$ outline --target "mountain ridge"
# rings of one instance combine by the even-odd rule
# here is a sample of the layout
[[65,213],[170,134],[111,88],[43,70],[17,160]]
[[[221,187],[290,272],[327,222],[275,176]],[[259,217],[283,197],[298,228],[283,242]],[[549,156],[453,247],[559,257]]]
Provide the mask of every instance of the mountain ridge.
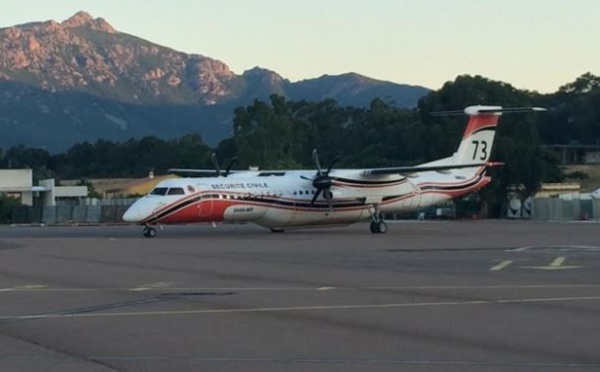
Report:
[[[258,66],[236,75],[224,62],[199,54],[188,54],[118,31],[103,18],[94,18],[88,13],[81,11],[60,23],[55,21],[33,22],[0,29],[0,127],[7,135],[0,139],[0,147],[22,143],[21,136],[11,136],[17,125],[20,133],[32,132],[32,136],[43,136],[30,141],[53,150],[65,149],[72,141],[95,140],[117,123],[120,136],[111,136],[107,139],[137,137],[144,134],[143,126],[132,132],[130,122],[140,122],[143,110],[121,111],[114,107],[144,107],[153,113],[158,106],[171,113],[172,106],[195,107],[188,112],[202,113],[201,117],[176,115],[178,122],[168,121],[165,128],[149,123],[147,134],[161,137],[185,134],[191,130],[202,134],[206,141],[213,144],[230,135],[230,122],[233,107],[250,103],[255,99],[266,99],[272,94],[281,94],[289,99],[315,101],[331,98],[336,99],[340,105],[366,106],[377,96],[403,107],[414,107],[418,99],[429,92],[428,88],[398,84],[377,80],[354,73],[331,75],[291,82],[274,71]],[[67,108],[69,102],[62,99],[67,96],[87,108],[86,115],[72,113],[80,111]],[[54,130],[64,135],[65,140],[49,142],[45,138],[58,137]],[[51,95],[66,93],[58,98]]]

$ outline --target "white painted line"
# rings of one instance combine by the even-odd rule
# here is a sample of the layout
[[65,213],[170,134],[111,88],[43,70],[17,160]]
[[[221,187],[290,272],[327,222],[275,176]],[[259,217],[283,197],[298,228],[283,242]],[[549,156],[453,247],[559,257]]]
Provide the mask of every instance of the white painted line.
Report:
[[509,249],[506,251],[513,252],[520,252],[525,251],[532,248],[536,248],[535,247],[529,246],[524,246],[526,247],[522,247],[514,249]]
[[33,290],[44,289],[48,287],[48,285],[36,284],[32,284],[28,285],[23,285],[15,286],[14,288],[17,290]]
[[492,300],[447,301],[441,302],[402,303],[374,304],[336,305],[329,306],[324,305],[289,307],[268,307],[256,308],[234,309],[229,308],[221,309],[183,310],[151,311],[130,312],[65,314],[12,315],[0,316],[0,320],[24,320],[73,318],[95,318],[118,317],[161,316],[190,315],[223,314],[248,313],[275,312],[306,311],[324,311],[347,310],[378,309],[389,309],[423,307],[463,306],[468,305],[520,304],[525,303],[561,302],[578,301],[600,301],[600,296],[586,296],[582,297],[564,297],[542,298],[506,299]]
[[521,252],[529,250],[548,250],[559,249],[563,251],[582,251],[580,250],[589,251],[595,252],[600,250],[600,246],[576,245],[545,245],[541,246],[526,246],[514,249],[509,249],[505,251],[512,252]]
[[147,291],[174,292],[216,292],[220,291],[251,292],[258,291],[273,292],[302,291],[339,291],[390,290],[461,290],[484,289],[490,290],[515,289],[558,289],[581,288],[600,288],[600,283],[588,283],[586,284],[541,284],[509,285],[440,285],[418,286],[366,286],[344,287],[164,287],[160,288],[156,287],[132,287],[126,288],[116,287],[94,288],[57,288],[45,287],[29,288],[25,289],[21,287],[0,288],[0,292],[27,292],[32,294],[36,293],[55,292],[125,292],[139,290]]
[[154,283],[144,284],[139,287],[128,289],[131,291],[147,291],[153,289],[164,289],[169,287],[174,284],[176,284],[173,282],[158,282]]

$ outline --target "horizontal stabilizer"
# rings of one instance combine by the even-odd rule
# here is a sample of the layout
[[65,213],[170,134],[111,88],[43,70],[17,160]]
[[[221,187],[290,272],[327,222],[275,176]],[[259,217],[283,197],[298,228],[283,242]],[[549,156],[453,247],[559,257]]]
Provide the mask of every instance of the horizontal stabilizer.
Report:
[[436,116],[447,116],[466,115],[470,116],[483,115],[497,114],[510,113],[514,113],[537,112],[546,111],[546,108],[536,107],[525,107],[503,108],[500,106],[487,106],[478,105],[466,107],[464,110],[440,111],[436,112],[432,112],[431,115]]
[[367,169],[363,171],[363,175],[368,176],[388,175],[393,174],[403,174],[423,172],[430,171],[440,171],[456,169],[469,168],[480,167],[489,165],[489,163],[472,163],[470,164],[439,165],[437,166],[405,166],[399,167],[381,168]]

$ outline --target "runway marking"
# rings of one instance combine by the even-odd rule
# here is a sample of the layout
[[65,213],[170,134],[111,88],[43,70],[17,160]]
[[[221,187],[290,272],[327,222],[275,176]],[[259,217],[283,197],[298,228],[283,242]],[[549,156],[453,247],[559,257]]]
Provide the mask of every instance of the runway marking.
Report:
[[122,317],[157,316],[194,315],[219,314],[253,313],[303,311],[324,311],[347,310],[384,309],[391,309],[425,307],[463,306],[468,305],[524,304],[531,303],[559,302],[578,301],[600,301],[600,296],[584,296],[580,297],[527,298],[519,299],[476,300],[460,301],[429,302],[411,303],[367,304],[341,305],[323,305],[307,306],[285,307],[265,307],[234,309],[229,308],[219,309],[185,310],[148,311],[132,312],[58,314],[10,315],[0,316],[0,321],[4,321],[54,319],[67,318],[71,319],[78,318],[99,318]]
[[600,251],[600,246],[574,245],[548,245],[546,246],[527,246],[521,247],[514,249],[508,249],[507,252],[522,252],[531,250],[535,251],[536,250],[559,250],[567,252],[578,251],[585,251],[596,252]]
[[403,286],[371,286],[339,287],[330,286],[316,287],[147,287],[116,287],[94,288],[54,288],[46,286],[18,286],[14,287],[0,288],[0,292],[28,292],[33,293],[56,292],[133,292],[141,291],[156,292],[208,292],[227,291],[244,292],[263,291],[267,292],[288,291],[353,291],[376,290],[462,290],[485,289],[489,290],[500,289],[557,289],[580,288],[600,288],[600,284],[590,283],[586,284],[542,284],[520,285],[457,285]]
[[301,364],[364,364],[368,365],[379,364],[387,364],[437,366],[488,366],[511,367],[531,367],[590,368],[599,368],[600,364],[596,363],[566,362],[530,361],[492,361],[478,360],[408,359],[374,358],[332,358],[310,357],[274,358],[264,357],[240,357],[232,356],[228,357],[175,356],[141,356],[137,355],[133,356],[92,355],[87,358],[100,361],[140,362],[138,361],[197,361],[215,363],[215,362],[234,363],[283,363],[288,364],[292,363]]
[[[487,366],[510,367],[534,367],[575,368],[600,368],[600,363],[566,362],[534,361],[515,361],[464,359],[465,360],[423,359],[377,358],[328,358],[304,356],[300,357],[267,357],[227,356],[203,356],[181,355],[166,355],[162,356],[152,355],[123,355],[90,355],[85,358],[93,361],[116,362],[172,362],[176,361],[219,363],[253,363],[257,364],[261,363],[298,364],[338,364],[369,365],[384,364],[432,366]],[[64,360],[62,356],[29,354],[2,354],[0,360],[20,360],[33,358],[37,361],[60,361]]]
[[498,271],[502,270],[514,262],[515,261],[509,260],[506,260],[502,261],[498,264],[490,268],[490,271]]
[[534,269],[539,270],[555,270],[574,269],[584,267],[582,266],[562,266],[562,265],[567,257],[558,257],[552,261],[548,266],[524,266],[524,268]]
[[6,292],[23,291],[36,290],[40,290],[47,289],[49,285],[35,284],[29,284],[27,285],[19,285],[14,287],[4,288],[0,288],[0,292]]
[[30,290],[33,289],[43,289],[48,287],[48,285],[38,284],[30,284],[28,285],[20,285],[13,288],[18,289]]
[[154,283],[144,284],[138,287],[128,289],[131,291],[146,291],[154,289],[164,289],[169,287],[174,284],[176,284],[173,282],[158,282]]

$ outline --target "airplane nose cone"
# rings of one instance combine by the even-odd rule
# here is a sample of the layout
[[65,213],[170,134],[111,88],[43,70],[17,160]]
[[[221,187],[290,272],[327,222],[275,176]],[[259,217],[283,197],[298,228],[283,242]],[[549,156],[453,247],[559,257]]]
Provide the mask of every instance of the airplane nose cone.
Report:
[[137,222],[141,220],[142,216],[139,210],[136,206],[132,206],[126,210],[122,217],[123,221],[128,222]]

